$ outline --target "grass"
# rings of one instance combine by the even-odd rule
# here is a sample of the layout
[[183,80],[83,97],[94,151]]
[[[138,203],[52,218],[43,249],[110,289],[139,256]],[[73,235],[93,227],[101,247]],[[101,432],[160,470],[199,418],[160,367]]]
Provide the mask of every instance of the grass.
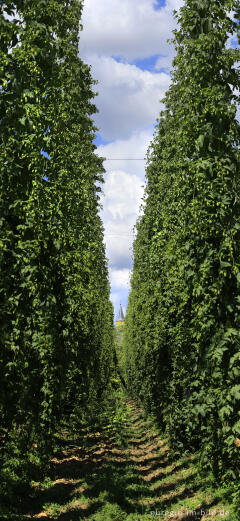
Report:
[[155,519],[166,521],[189,521],[193,520],[210,521],[237,521],[237,516],[231,503],[230,490],[217,487],[210,474],[206,476],[204,482],[197,470],[197,455],[186,455],[177,459],[171,456],[167,441],[160,436],[153,421],[145,418],[141,410],[132,402],[128,401],[101,432],[92,432],[86,431],[74,439],[68,437],[66,432],[59,436],[59,450],[51,461],[50,474],[40,483],[33,483],[34,499],[29,498],[23,501],[19,517],[20,521],[34,520],[49,521],[145,521]]

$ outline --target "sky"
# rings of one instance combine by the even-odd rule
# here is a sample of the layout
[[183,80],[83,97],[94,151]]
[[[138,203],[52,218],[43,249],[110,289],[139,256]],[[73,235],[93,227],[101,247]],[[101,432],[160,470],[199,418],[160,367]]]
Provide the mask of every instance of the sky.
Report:
[[125,313],[130,286],[130,276],[133,260],[132,248],[135,224],[140,211],[145,183],[145,158],[148,147],[152,139],[157,117],[161,109],[161,101],[170,83],[170,70],[173,57],[173,48],[167,41],[176,25],[172,10],[178,10],[184,1],[180,0],[85,0],[82,19],[83,27],[80,38],[79,54],[91,66],[93,78],[98,81],[96,88],[98,95],[95,102],[99,112],[94,116],[98,130],[96,141],[98,154],[108,159],[104,164],[106,171],[103,189],[101,216],[104,224],[105,232],[106,253],[109,263],[109,272],[111,287],[111,299],[114,305],[116,319],[121,302]]
[[[101,202],[102,206],[101,216],[104,224],[105,232],[106,253],[109,263],[109,272],[111,287],[111,299],[114,305],[116,318],[121,302],[125,313],[130,287],[130,277],[133,261],[132,247],[134,236],[134,226],[140,213],[145,182],[145,156],[153,136],[154,128],[162,106],[160,102],[170,84],[170,73],[174,50],[168,41],[176,25],[176,21],[173,15],[174,10],[178,11],[185,0],[84,0],[84,4],[82,20],[83,30],[80,34],[79,53],[82,59],[91,66],[93,78],[98,81],[96,88],[98,95],[94,100],[99,112],[95,115],[95,123],[99,130],[96,138],[97,154],[108,159],[103,163],[106,169],[104,191]],[[228,46],[237,47],[237,38],[229,38]],[[240,121],[240,108],[237,116]]]

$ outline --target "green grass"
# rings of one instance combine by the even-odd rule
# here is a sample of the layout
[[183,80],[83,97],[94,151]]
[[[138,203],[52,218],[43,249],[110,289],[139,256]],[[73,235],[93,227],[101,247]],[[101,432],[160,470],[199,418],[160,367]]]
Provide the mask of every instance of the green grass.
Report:
[[[198,473],[197,455],[185,455],[180,458],[173,457],[169,452],[167,440],[159,435],[152,419],[146,419],[141,410],[137,409],[133,403],[120,404],[116,413],[108,418],[108,423],[102,431],[80,433],[82,435],[71,440],[66,432],[59,437],[59,450],[51,462],[49,475],[40,483],[33,484],[34,498],[27,502],[17,518],[21,521],[28,521],[30,514],[32,520],[41,514],[41,521],[53,520],[60,521],[148,521],[154,519],[188,521],[199,519],[215,521],[238,521],[239,517],[232,501],[233,488],[229,486],[218,487],[210,474],[203,477]],[[205,512],[211,509],[211,516],[204,516],[200,511]],[[220,514],[223,510],[230,513],[224,517]],[[181,512],[186,514],[181,518]],[[235,492],[237,501],[237,487]]]

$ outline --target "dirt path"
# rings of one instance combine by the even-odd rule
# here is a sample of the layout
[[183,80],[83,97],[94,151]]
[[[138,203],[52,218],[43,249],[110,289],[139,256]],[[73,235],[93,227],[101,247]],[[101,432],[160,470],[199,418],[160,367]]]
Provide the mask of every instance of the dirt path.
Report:
[[160,438],[150,421],[145,420],[141,409],[137,408],[133,402],[127,401],[126,406],[127,421],[122,429],[120,441],[114,429],[105,433],[93,433],[82,432],[78,439],[67,439],[62,436],[60,441],[61,447],[59,452],[51,462],[51,476],[42,484],[35,484],[36,498],[28,505],[27,510],[23,516],[23,520],[60,521],[145,521],[155,519],[166,521],[189,521],[193,520],[216,521],[232,519],[227,512],[229,507],[207,485],[204,492],[198,482],[193,457],[189,456],[174,460],[170,456],[166,440]]

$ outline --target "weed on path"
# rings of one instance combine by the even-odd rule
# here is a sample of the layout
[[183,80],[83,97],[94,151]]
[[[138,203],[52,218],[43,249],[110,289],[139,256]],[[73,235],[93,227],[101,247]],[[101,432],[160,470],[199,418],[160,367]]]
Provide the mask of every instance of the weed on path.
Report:
[[114,427],[114,421],[101,432],[90,433],[86,431],[74,439],[69,439],[66,432],[59,436],[59,451],[52,460],[50,475],[41,483],[34,483],[35,498],[26,502],[21,519],[25,521],[33,520],[50,521],[147,521],[151,520],[172,521],[223,521],[232,521],[236,519],[221,489],[216,490],[209,480],[203,486],[197,472],[196,457],[190,455],[177,459],[171,457],[166,439],[161,439],[152,421],[145,418],[142,411],[131,401],[126,401],[125,406],[125,418],[120,427]]

